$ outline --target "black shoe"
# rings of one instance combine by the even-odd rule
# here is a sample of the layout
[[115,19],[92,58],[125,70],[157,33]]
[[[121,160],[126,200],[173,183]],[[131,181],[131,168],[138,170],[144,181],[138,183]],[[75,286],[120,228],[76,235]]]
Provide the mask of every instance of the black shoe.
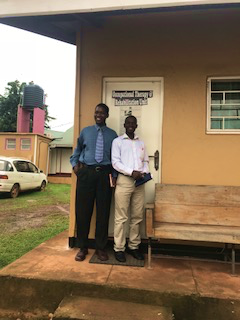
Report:
[[96,252],[95,252],[99,260],[104,261],[110,260],[109,259],[107,252],[104,250],[97,249]]
[[135,250],[128,249],[128,251],[126,251],[136,259],[139,260],[144,260],[144,256],[143,255],[139,250],[140,249],[133,249]]
[[122,251],[115,251],[114,254],[117,261],[122,262],[126,262],[126,260],[125,253]]
[[81,261],[85,260],[86,256],[88,253],[88,249],[86,248],[81,248],[78,252],[76,256],[75,255],[75,260],[77,261]]

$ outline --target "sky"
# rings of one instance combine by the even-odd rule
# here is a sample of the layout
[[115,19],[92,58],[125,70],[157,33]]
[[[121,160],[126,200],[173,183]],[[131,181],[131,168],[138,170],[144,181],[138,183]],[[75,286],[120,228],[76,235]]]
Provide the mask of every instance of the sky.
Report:
[[17,80],[28,83],[32,81],[43,89],[45,94],[47,94],[46,103],[48,105],[49,115],[57,119],[52,121],[49,124],[52,130],[61,131],[65,131],[73,125],[75,89],[75,75],[76,47],[69,44],[19,29],[0,24],[0,34],[1,44],[0,55],[0,94],[3,95],[8,82]]

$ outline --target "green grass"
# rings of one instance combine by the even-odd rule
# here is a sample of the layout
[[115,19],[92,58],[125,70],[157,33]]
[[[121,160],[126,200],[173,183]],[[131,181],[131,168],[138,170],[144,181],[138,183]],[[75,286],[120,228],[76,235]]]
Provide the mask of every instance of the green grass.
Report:
[[56,216],[58,215],[49,217],[47,225],[44,226],[38,229],[30,229],[24,230],[18,233],[12,234],[6,234],[0,237],[0,268],[4,267],[17,259],[43,242],[49,239],[63,231],[68,228],[68,217],[62,216]]
[[71,186],[66,184],[48,184],[44,192],[36,191],[30,191],[21,193],[17,198],[13,199],[9,198],[4,194],[0,194],[0,212],[6,212],[10,210],[27,209],[44,205],[62,204],[66,204],[70,202],[70,190]]
[[56,184],[49,184],[44,192],[32,192],[22,193],[17,199],[11,199],[4,197],[0,197],[0,214],[4,215],[3,224],[8,218],[8,212],[15,212],[16,220],[18,212],[22,212],[26,213],[26,219],[28,219],[27,215],[27,211],[40,209],[41,207],[51,209],[47,215],[43,217],[41,222],[38,227],[33,227],[26,225],[26,227],[17,232],[11,232],[11,230],[3,232],[4,226],[0,234],[0,269],[17,259],[43,242],[53,237],[68,228],[69,217],[56,209],[56,207],[51,208],[47,206],[54,205],[69,204],[70,200],[70,185]]

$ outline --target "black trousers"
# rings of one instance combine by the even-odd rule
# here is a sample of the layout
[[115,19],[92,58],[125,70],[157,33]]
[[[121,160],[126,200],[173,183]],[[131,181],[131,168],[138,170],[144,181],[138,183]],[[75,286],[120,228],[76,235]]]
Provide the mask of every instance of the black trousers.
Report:
[[108,230],[112,190],[110,186],[109,175],[112,171],[110,166],[108,167],[103,167],[98,171],[93,167],[84,167],[80,169],[77,175],[76,202],[76,213],[77,235],[80,244],[80,248],[88,248],[88,237],[90,228],[90,224],[95,200],[96,200],[96,226],[95,239],[96,249],[100,249],[102,250],[106,247],[108,238]]

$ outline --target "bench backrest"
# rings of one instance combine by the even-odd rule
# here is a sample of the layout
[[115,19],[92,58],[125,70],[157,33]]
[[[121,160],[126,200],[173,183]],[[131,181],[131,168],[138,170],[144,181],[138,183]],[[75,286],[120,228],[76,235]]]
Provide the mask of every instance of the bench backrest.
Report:
[[162,184],[156,184],[155,208],[154,213],[154,222],[181,223],[186,223],[196,225],[208,225],[231,226],[240,227],[240,187],[230,186],[219,186],[197,185],[184,185]]

